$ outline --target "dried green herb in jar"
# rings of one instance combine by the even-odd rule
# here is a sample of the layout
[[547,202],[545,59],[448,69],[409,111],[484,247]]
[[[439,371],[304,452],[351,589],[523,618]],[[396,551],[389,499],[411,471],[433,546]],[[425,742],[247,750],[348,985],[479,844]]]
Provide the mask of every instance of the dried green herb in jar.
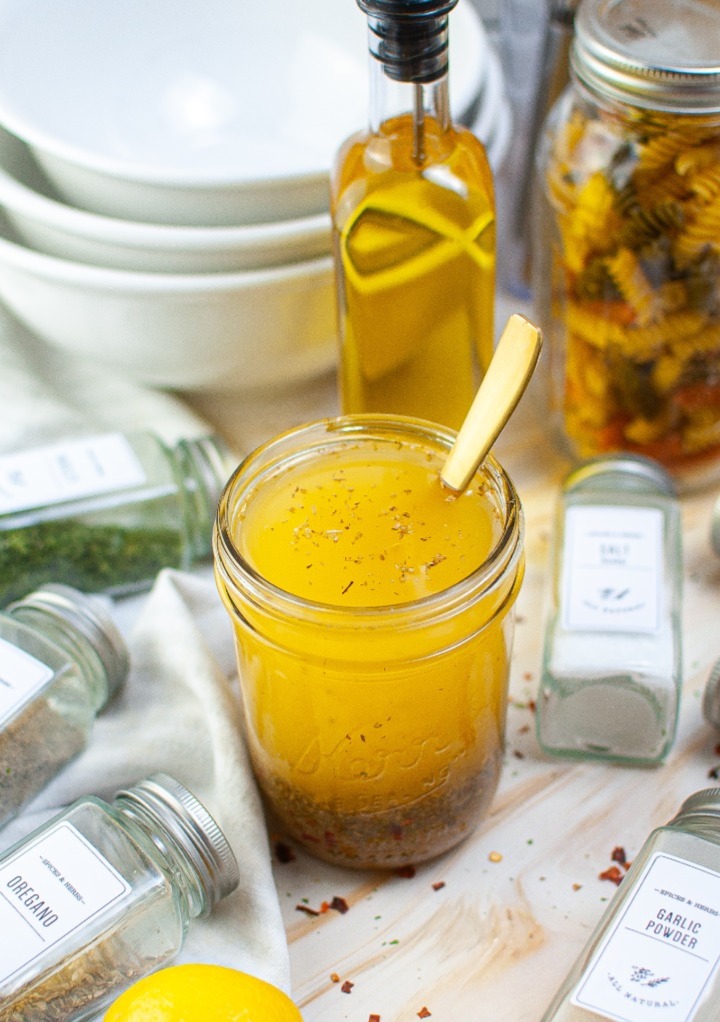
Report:
[[207,914],[239,885],[239,866],[229,843],[208,810],[183,785],[165,774],[155,774],[117,793],[111,804],[91,795],[79,800],[0,856],[0,903],[13,908],[4,914],[0,937],[0,1021],[5,1022],[80,1022],[97,1016],[131,982],[170,960],[180,950],[192,919]]
[[230,454],[220,439],[212,437],[180,441],[172,450],[150,433],[122,434],[117,433],[75,439],[0,457],[0,607],[47,582],[62,582],[87,592],[104,592],[120,595],[148,588],[162,567],[184,568],[210,554],[212,525],[219,495],[233,465]]
[[163,567],[183,565],[183,538],[178,531],[170,528],[124,528],[113,525],[92,525],[73,519],[66,521],[38,522],[27,527],[0,531],[0,574],[3,602],[15,600],[48,580],[71,585],[87,592],[106,592],[118,595],[143,589]]

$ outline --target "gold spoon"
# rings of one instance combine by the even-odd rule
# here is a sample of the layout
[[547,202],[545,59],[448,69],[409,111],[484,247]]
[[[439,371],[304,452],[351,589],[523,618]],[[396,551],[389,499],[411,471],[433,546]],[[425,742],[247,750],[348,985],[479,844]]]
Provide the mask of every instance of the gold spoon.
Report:
[[450,489],[457,492],[463,491],[501,432],[527,386],[537,363],[542,343],[541,331],[522,315],[513,313],[509,318],[501,336],[491,362],[440,473],[441,480]]

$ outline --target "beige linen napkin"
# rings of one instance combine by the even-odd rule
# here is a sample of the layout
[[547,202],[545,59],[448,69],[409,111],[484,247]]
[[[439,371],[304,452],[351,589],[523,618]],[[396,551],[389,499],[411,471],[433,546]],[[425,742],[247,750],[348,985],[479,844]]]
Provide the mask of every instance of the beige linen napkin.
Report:
[[[217,907],[209,918],[192,922],[184,949],[176,961],[205,961],[236,967],[289,990],[288,951],[272,874],[268,839],[260,801],[251,772],[242,736],[231,625],[213,582],[211,567],[188,573],[166,570],[159,575],[151,594],[117,602],[110,607],[129,644],[132,671],[124,688],[96,721],[88,749],[53,781],[18,818],[0,830],[0,853],[73,799],[92,792],[110,800],[117,790],[159,769],[178,778],[206,805],[226,834],[239,861],[241,876],[240,888]],[[168,440],[207,432],[207,426],[175,398],[144,389],[67,359],[23,330],[0,309],[0,450],[20,449],[59,435],[107,429],[151,429]]]

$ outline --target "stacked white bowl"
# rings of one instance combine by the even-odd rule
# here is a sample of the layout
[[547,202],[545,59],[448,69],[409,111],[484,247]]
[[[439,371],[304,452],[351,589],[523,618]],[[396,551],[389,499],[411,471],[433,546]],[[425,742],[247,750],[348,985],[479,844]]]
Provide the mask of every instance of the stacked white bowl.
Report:
[[[353,0],[310,0],[303,5],[280,0],[204,0],[133,0],[99,5],[91,0],[0,0],[0,300],[30,329],[49,342],[148,384],[180,389],[234,391],[306,378],[331,367],[336,357],[335,314],[328,203],[330,166],[339,143],[368,120],[366,21]],[[451,101],[455,119],[470,125],[487,146],[491,162],[497,169],[507,147],[511,122],[500,67],[472,0],[460,0],[450,19]]]

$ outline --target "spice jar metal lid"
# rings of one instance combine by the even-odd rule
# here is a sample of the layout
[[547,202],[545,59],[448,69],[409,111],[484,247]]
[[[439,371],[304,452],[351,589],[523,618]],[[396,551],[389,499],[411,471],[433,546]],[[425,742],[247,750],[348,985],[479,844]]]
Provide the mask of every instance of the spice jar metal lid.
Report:
[[717,728],[720,728],[720,658],[713,666],[707,679],[703,695],[702,708],[704,717],[708,723]]
[[205,488],[213,508],[217,505],[227,480],[237,465],[237,459],[223,439],[215,435],[208,435],[179,441],[177,446],[189,457]]
[[202,884],[206,902],[206,911],[237,888],[240,878],[238,863],[227,839],[214,819],[198,799],[178,781],[164,773],[157,772],[132,786],[117,793],[116,800],[131,810],[138,808],[158,820],[182,848],[192,863]]
[[107,679],[107,688],[98,709],[105,705],[124,683],[129,671],[129,657],[126,645],[103,600],[98,597],[85,594],[70,586],[53,583],[48,583],[7,607],[6,611],[21,619],[24,611],[37,612],[61,624],[75,629],[92,647],[100,660]]
[[612,0],[582,0],[575,21],[575,37],[571,57],[571,65],[578,79],[593,91],[603,96],[645,108],[693,114],[720,110],[720,3],[716,0]]
[[711,543],[713,548],[716,553],[720,554],[720,494],[714,502],[711,519]]
[[701,790],[688,797],[682,804],[675,818],[674,822],[686,817],[700,815],[720,816],[720,788],[716,787]]
[[644,456],[625,453],[617,453],[600,456],[586,460],[570,472],[566,478],[563,489],[567,492],[580,487],[586,482],[609,475],[623,476],[649,486],[656,492],[672,496],[676,495],[676,487],[670,474],[657,462]]

